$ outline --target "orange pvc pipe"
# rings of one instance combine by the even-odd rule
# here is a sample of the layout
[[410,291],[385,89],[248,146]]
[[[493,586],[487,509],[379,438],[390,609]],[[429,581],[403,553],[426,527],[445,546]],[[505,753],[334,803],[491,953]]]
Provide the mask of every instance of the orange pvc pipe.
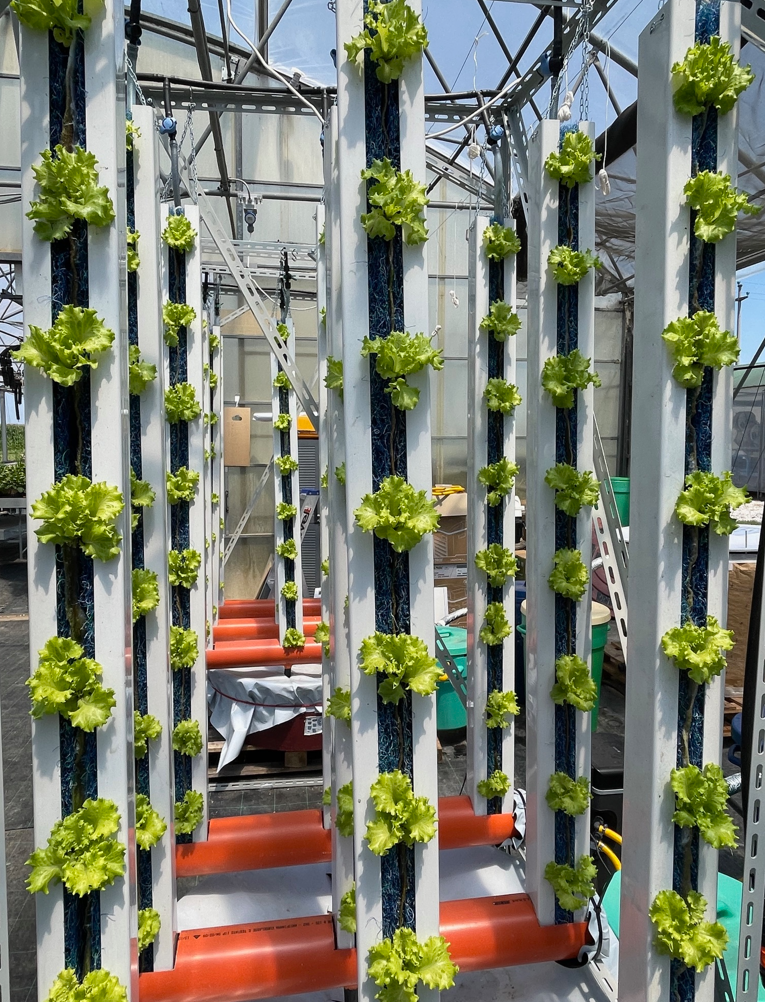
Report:
[[[217,1002],[224,997],[228,1002],[239,1002],[356,986],[356,950],[336,950],[331,916],[317,916],[247,925],[194,930],[180,933],[174,970],[139,975],[139,1002]],[[540,927],[530,898],[525,894],[442,902],[440,931],[450,945],[451,957],[463,972],[574,958],[588,940],[586,925],[580,923]]]
[[322,645],[314,642],[307,642],[303,648],[286,650],[275,640],[230,643],[216,649],[206,649],[206,664],[208,668],[225,668],[320,663],[322,659]]
[[[271,619],[252,619],[248,620],[227,620],[213,627],[213,639],[215,644],[224,641],[236,641],[262,639],[276,639],[279,634],[279,626]],[[319,617],[304,617],[303,624],[303,631],[306,636],[313,636],[320,621]]]
[[475,815],[470,798],[466,796],[461,796],[438,798],[438,814],[439,844],[440,850],[482,845],[499,845],[515,833],[514,817],[511,813],[491,815]]
[[[275,606],[274,599],[258,599],[254,600],[228,600],[219,607],[219,619],[242,618],[264,616],[268,614],[273,614]],[[319,616],[321,609],[321,599],[303,598],[303,613],[311,613]]]

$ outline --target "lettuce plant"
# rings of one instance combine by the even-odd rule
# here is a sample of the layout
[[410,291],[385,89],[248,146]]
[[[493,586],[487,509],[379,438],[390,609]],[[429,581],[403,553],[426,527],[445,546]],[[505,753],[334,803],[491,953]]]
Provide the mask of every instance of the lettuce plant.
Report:
[[483,396],[489,410],[498,411],[505,415],[513,413],[516,407],[523,401],[516,385],[512,384],[501,378],[489,378]]
[[324,380],[325,385],[327,389],[336,390],[341,400],[343,399],[344,380],[343,373],[343,363],[342,359],[337,359],[331,356],[327,356],[327,373]]
[[84,976],[82,982],[78,981],[75,971],[68,967],[60,973],[54,982],[45,1002],[127,1002],[127,991],[116,976],[111,975],[106,969],[92,970]]
[[282,587],[281,594],[284,599],[289,602],[296,602],[298,598],[298,589],[296,581],[287,581]]
[[326,711],[327,715],[331,716],[338,720],[343,720],[350,724],[351,716],[351,694],[349,689],[337,686],[328,701]]
[[515,477],[518,473],[520,468],[517,464],[504,457],[497,462],[481,468],[478,473],[477,478],[480,483],[488,488],[487,497],[488,505],[494,507],[500,504],[505,496],[509,495],[513,488]]
[[272,382],[273,388],[285,389],[289,390],[291,386],[289,379],[284,371],[281,368]]
[[360,506],[353,512],[357,523],[365,533],[372,531],[379,538],[387,540],[396,552],[405,552],[411,550],[425,534],[434,532],[440,522],[433,503],[424,490],[417,491],[401,477],[389,476],[383,480],[377,492],[364,495]]
[[479,635],[480,640],[489,646],[496,646],[502,644],[503,640],[512,632],[503,604],[499,602],[492,602],[487,605],[483,625],[480,630]]
[[112,346],[115,335],[99,318],[95,310],[66,304],[59,313],[52,327],[46,331],[34,325],[29,325],[29,335],[12,355],[14,359],[36,368],[62,386],[70,386],[79,381],[85,368],[96,369],[99,363],[99,356]]
[[179,342],[179,332],[181,328],[187,328],[196,318],[196,311],[192,306],[182,303],[168,301],[163,304],[162,312],[164,328],[164,343],[170,347],[177,347]]
[[325,558],[320,564],[322,574],[327,578],[329,574],[329,558]]
[[335,823],[339,834],[344,837],[349,837],[353,835],[354,828],[353,817],[353,784],[352,781],[337,789],[337,809]]
[[132,618],[134,623],[142,616],[146,615],[158,606],[160,599],[157,573],[148,569],[132,569]]
[[157,367],[154,365],[141,360],[140,350],[137,345],[129,345],[129,391],[131,395],[140,395],[149,383],[156,379],[157,375]]
[[591,507],[598,504],[600,483],[589,470],[580,472],[570,465],[565,463],[559,463],[554,467],[548,469],[545,475],[545,483],[551,488],[555,490],[555,506],[571,517],[575,517],[584,506]]
[[137,759],[143,759],[148,752],[148,740],[154,740],[160,736],[162,731],[162,726],[159,720],[154,716],[150,714],[141,715],[138,711],[134,711],[134,757]]
[[323,792],[322,799],[322,806],[330,806],[332,802],[331,791],[331,787],[326,787]]
[[194,499],[199,480],[200,474],[185,467],[179,467],[175,474],[167,471],[166,476],[167,498],[171,506],[183,501],[190,502]]
[[376,810],[375,818],[367,824],[366,839],[372,852],[379,856],[386,855],[389,850],[400,843],[410,847],[416,843],[426,843],[436,836],[436,811],[425,796],[415,796],[409,777],[398,770],[380,774],[369,790]]
[[687,671],[691,679],[699,685],[706,683],[720,674],[726,666],[726,660],[723,652],[732,649],[734,645],[733,632],[721,628],[716,618],[710,615],[707,619],[706,627],[697,626],[689,622],[681,626],[670,629],[663,636],[661,642],[663,651],[674,663],[679,670]]
[[[115,217],[114,207],[107,188],[98,184],[97,160],[93,154],[77,145],[70,151],[60,144],[53,150],[42,150],[42,163],[33,166],[32,170],[39,188],[39,198],[31,202],[30,207],[25,216],[34,222],[34,231],[41,240],[48,242],[60,240],[69,235],[76,220],[82,220],[90,226],[104,227],[110,224]],[[65,0],[65,5],[71,0]]]
[[290,455],[275,456],[274,462],[282,476],[288,475],[298,469],[298,461]]
[[[159,912],[150,906],[139,910],[138,915],[138,940],[137,944],[139,953],[144,950],[153,943],[161,928],[161,920]],[[111,1000],[104,1000],[104,1002],[111,1002]]]
[[103,482],[92,482],[85,477],[68,474],[46,491],[31,507],[32,518],[42,521],[42,525],[35,531],[41,542],[65,546],[78,546],[86,555],[102,561],[108,561],[119,554],[122,537],[114,524],[124,508],[123,496],[118,489]]
[[330,653],[329,645],[330,641],[330,632],[329,625],[322,621],[317,625],[314,637],[315,642],[320,643],[324,645],[324,652],[325,656],[329,657]]
[[51,637],[39,652],[38,666],[34,673],[25,683],[29,687],[32,704],[31,715],[36,719],[56,713],[69,720],[73,726],[90,733],[107,722],[116,703],[114,690],[102,687],[101,680],[103,669],[97,661],[84,656],[84,649],[73,640],[65,637]]
[[434,692],[442,672],[435,658],[430,656],[425,642],[419,638],[408,634],[386,634],[378,632],[362,641],[359,666],[364,673],[370,676],[381,674],[387,676],[377,690],[385,703],[398,703],[405,695],[407,690],[426,696]]
[[180,252],[188,252],[193,249],[197,234],[186,215],[170,215],[161,236],[163,241],[171,248]]
[[735,229],[736,221],[739,212],[749,215],[757,215],[761,211],[760,207],[750,205],[747,195],[733,188],[730,174],[701,171],[686,182],[684,190],[687,202],[696,212],[694,231],[696,237],[707,243],[717,243]]
[[342,930],[350,934],[355,934],[357,926],[356,913],[356,905],[355,882],[352,886],[341,898],[338,914],[338,924]]
[[553,811],[561,811],[570,816],[579,816],[585,813],[588,807],[592,796],[588,779],[580,776],[576,781],[563,772],[556,772],[550,776],[545,798],[548,805]]
[[701,386],[705,366],[719,370],[738,361],[740,348],[737,340],[728,330],[720,330],[715,313],[701,310],[695,313],[693,317],[681,317],[669,323],[661,335],[667,345],[674,363],[673,377],[682,387],[693,388]]
[[724,846],[736,847],[736,829],[726,810],[729,793],[723,772],[719,764],[709,763],[701,770],[694,765],[672,770],[671,785],[676,797],[676,810],[672,819],[673,823],[682,827],[697,828],[704,840],[718,850]]
[[335,476],[339,483],[344,487],[346,483],[346,465],[344,461],[340,466],[335,467]]
[[405,244],[413,246],[427,241],[428,233],[422,211],[429,204],[425,185],[416,181],[410,170],[398,172],[387,157],[381,160],[374,160],[370,167],[362,170],[361,179],[373,182],[366,192],[371,211],[361,215],[361,223],[369,238],[382,238],[390,242],[399,227]]
[[510,691],[502,692],[497,690],[489,693],[486,703],[486,727],[492,729],[498,728],[505,729],[510,723],[507,717],[519,715],[520,710],[517,703],[515,692]]
[[276,551],[278,555],[284,559],[292,560],[296,560],[298,555],[297,546],[294,538],[292,538],[278,544],[277,543]]
[[140,849],[148,850],[157,844],[167,830],[167,824],[160,816],[156,810],[152,807],[148,797],[139,793],[136,797],[136,818],[135,831],[136,843]]
[[587,569],[582,560],[580,551],[575,549],[561,548],[554,555],[553,569],[548,580],[549,587],[554,591],[565,598],[577,601],[584,596],[589,580]]
[[165,392],[165,408],[167,421],[171,424],[176,424],[182,421],[190,421],[199,417],[201,413],[201,407],[196,397],[195,387],[187,382],[182,382],[169,387]]
[[286,323],[282,322],[276,322],[276,329],[278,333],[286,343],[290,336],[290,330]]
[[493,587],[502,587],[508,578],[515,577],[517,570],[517,560],[514,554],[508,549],[503,548],[500,543],[492,543],[484,550],[478,551],[475,556],[475,565],[486,573],[489,584]]
[[559,705],[568,704],[583,712],[589,712],[594,708],[597,698],[597,686],[589,671],[587,664],[579,655],[562,655],[555,662],[556,680],[550,694],[553,701]]
[[483,238],[483,248],[486,255],[489,260],[499,261],[503,260],[511,254],[517,254],[521,247],[520,239],[512,228],[502,226],[500,222],[495,222],[485,228]]
[[184,756],[194,757],[202,751],[203,741],[198,720],[193,719],[180,720],[174,729],[172,736],[173,750]]
[[141,138],[142,134],[140,128],[136,125],[132,119],[128,118],[125,123],[126,129],[125,128],[126,150],[129,151],[134,151],[134,138]]
[[549,882],[562,909],[573,912],[585,906],[587,902],[595,893],[593,881],[597,873],[593,860],[590,856],[582,855],[574,868],[567,864],[548,863],[544,872],[545,879]]
[[555,355],[545,361],[542,373],[542,388],[550,394],[553,404],[558,408],[568,409],[574,406],[574,389],[584,390],[591,384],[596,387],[601,387],[601,380],[596,372],[590,372],[590,359],[583,356],[579,349],[575,349],[566,356]]
[[[22,24],[33,30],[44,32],[52,31],[55,39],[68,48],[74,39],[77,30],[85,31],[91,26],[91,13],[80,12],[77,0],[12,0],[11,6]],[[98,3],[96,10],[103,5]],[[93,7],[87,9],[92,11]]]
[[279,413],[273,421],[273,427],[279,431],[287,431],[291,428],[292,419],[290,414],[285,412],[286,413]]
[[564,137],[560,151],[551,152],[545,162],[545,170],[551,179],[561,181],[566,187],[571,188],[578,184],[588,183],[592,178],[590,165],[602,157],[596,153],[593,143],[586,133],[578,131],[570,131]]
[[193,667],[199,657],[198,634],[193,630],[173,625],[170,629],[170,664],[173,671]]
[[215,351],[220,345],[220,336],[213,330],[209,335],[209,348],[211,353]]
[[723,42],[719,36],[712,36],[709,43],[698,43],[689,48],[682,62],[676,62],[671,68],[674,106],[678,112],[696,116],[713,105],[722,113],[726,113],[732,109],[740,94],[756,79],[749,65],[742,67],[734,55],[728,42]]
[[411,334],[407,332],[394,331],[386,338],[364,338],[361,351],[363,358],[373,354],[376,358],[375,367],[378,374],[383,378],[390,380],[385,392],[390,394],[394,406],[401,410],[413,410],[419,400],[420,390],[409,385],[406,381],[406,377],[419,372],[429,365],[437,372],[443,369],[442,350],[432,347],[430,338],[422,333]]
[[728,942],[728,935],[722,923],[705,921],[707,905],[706,899],[696,891],[689,891],[686,900],[673,890],[663,890],[658,893],[649,910],[649,916],[656,929],[655,945],[659,953],[669,956],[681,962],[687,968],[701,971],[716,960],[722,957]]
[[344,45],[349,60],[363,66],[363,51],[369,50],[370,58],[376,65],[376,76],[382,83],[387,84],[401,76],[405,62],[419,55],[428,44],[428,34],[421,17],[403,0],[392,0],[385,2],[370,0],[364,19],[365,30]]
[[136,476],[134,471],[131,466],[130,474],[131,488],[131,527],[134,532],[137,527],[139,519],[139,514],[136,509],[147,507],[152,507],[157,496],[148,481],[139,480]]
[[492,799],[496,797],[504,797],[510,789],[511,784],[507,775],[500,770],[496,770],[477,784],[477,790],[480,795],[487,799]]
[[521,329],[522,323],[517,314],[509,304],[500,299],[491,304],[489,312],[480,322],[480,329],[493,335],[494,339],[499,342],[504,342],[507,338],[515,335]]
[[116,804],[106,799],[87,799],[80,809],[54,823],[46,848],[35,850],[25,864],[32,868],[27,880],[28,890],[32,893],[42,892],[47,894],[51,883],[62,883],[70,893],[80,897],[111,884],[124,873],[125,846],[113,837],[119,829],[120,817]]
[[734,487],[730,472],[724,472],[721,478],[710,472],[698,471],[686,476],[686,488],[680,495],[675,507],[675,511],[680,521],[687,525],[696,526],[708,526],[718,535],[730,535],[738,525],[730,514],[731,510],[739,507],[750,499],[746,489]]
[[592,269],[600,269],[602,264],[598,256],[588,249],[584,251],[576,251],[566,245],[559,245],[550,252],[548,259],[548,264],[557,283],[566,286],[576,285]]
[[276,507],[276,516],[278,520],[286,521],[293,519],[297,516],[297,506],[283,502],[280,502]]
[[197,581],[199,569],[201,564],[201,556],[199,552],[193,549],[187,549],[182,551],[171,550],[168,555],[168,580],[171,586],[178,587],[192,588]]
[[201,822],[204,814],[203,798],[200,792],[188,789],[185,794],[183,800],[175,803],[174,810],[175,828],[176,834],[191,834]]
[[383,940],[369,949],[368,956],[368,972],[370,977],[381,989],[375,997],[382,1002],[418,1002],[417,986],[420,982],[428,988],[443,990],[453,987],[459,968],[452,962],[447,941],[441,936],[432,936],[421,943],[411,929],[400,927],[394,933],[392,938]]
[[140,233],[127,226],[126,234],[127,254],[127,268],[128,272],[136,272],[140,265],[140,259],[138,251],[138,242],[140,238]]
[[282,642],[282,646],[285,650],[290,649],[301,649],[305,646],[306,638],[304,634],[295,628],[290,628],[285,631],[284,637]]

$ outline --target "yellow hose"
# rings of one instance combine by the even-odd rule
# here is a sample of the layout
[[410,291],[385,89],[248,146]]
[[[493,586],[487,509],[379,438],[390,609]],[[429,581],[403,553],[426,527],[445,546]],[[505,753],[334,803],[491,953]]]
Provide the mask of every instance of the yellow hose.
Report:
[[622,835],[603,825],[600,825],[597,830],[599,834],[604,835],[621,846],[622,844]]
[[601,842],[597,842],[597,849],[603,852],[607,856],[614,866],[617,871],[621,869],[621,863],[618,857],[610,847]]

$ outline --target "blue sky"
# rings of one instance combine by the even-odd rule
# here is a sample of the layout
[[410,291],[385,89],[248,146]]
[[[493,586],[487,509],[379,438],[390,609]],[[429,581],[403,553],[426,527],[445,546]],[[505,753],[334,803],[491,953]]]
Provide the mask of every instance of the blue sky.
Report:
[[[749,294],[748,298],[742,303],[741,316],[741,351],[740,362],[745,363],[751,360],[754,353],[765,336],[765,324],[762,320],[765,316],[765,264],[760,264],[743,271],[738,275],[742,285],[741,295]],[[765,356],[761,356],[759,361],[765,361]]]

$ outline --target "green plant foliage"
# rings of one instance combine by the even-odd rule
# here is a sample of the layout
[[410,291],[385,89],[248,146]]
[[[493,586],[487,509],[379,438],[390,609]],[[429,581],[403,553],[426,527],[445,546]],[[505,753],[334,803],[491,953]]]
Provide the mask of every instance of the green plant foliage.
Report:
[[[11,6],[23,25],[37,31],[52,31],[55,39],[66,47],[70,46],[77,30],[86,31],[91,25],[91,13],[80,13],[77,0],[12,0]],[[87,8],[92,12],[94,7]],[[96,10],[103,5],[98,4]]]
[[129,345],[129,391],[131,395],[140,395],[149,383],[156,379],[157,375],[157,367],[154,365],[141,360],[140,350],[137,345]]
[[329,625],[322,621],[317,626],[314,636],[315,642],[320,643],[324,645],[324,654],[328,657],[330,653],[329,647],[330,637],[330,632]]
[[219,503],[219,494],[216,492],[212,492],[211,495],[211,504],[214,505],[218,505]]
[[173,671],[193,667],[199,656],[198,637],[196,631],[189,629],[185,629],[179,626],[170,626],[170,664]]
[[26,493],[26,469],[24,459],[18,462],[0,466],[0,497],[25,497]]
[[351,718],[351,694],[349,689],[338,686],[330,697],[327,704],[326,713],[338,720],[343,720],[350,724]]
[[286,521],[293,519],[297,516],[297,506],[283,502],[280,502],[276,507],[276,516],[279,520]]
[[747,195],[733,188],[730,174],[701,171],[686,182],[684,190],[688,204],[696,211],[694,230],[696,237],[707,243],[716,243],[735,230],[736,220],[739,212],[749,215],[758,215],[761,209],[750,204]]
[[173,730],[172,739],[173,750],[180,754],[190,757],[194,757],[202,751],[203,741],[198,720],[193,719],[180,720]]
[[289,390],[291,386],[289,379],[284,371],[280,369],[273,381],[273,387],[276,388]]
[[301,649],[305,646],[306,638],[304,634],[295,628],[290,628],[285,631],[285,633],[282,645],[285,650],[290,649]]
[[273,422],[273,425],[276,430],[283,431],[287,431],[291,428],[292,419],[290,413],[279,413]]
[[220,336],[213,330],[209,335],[209,348],[211,353],[215,351],[220,345]]
[[84,649],[73,640],[63,637],[51,637],[39,652],[38,666],[34,673],[25,683],[29,687],[32,704],[31,714],[36,720],[48,714],[58,713],[83,731],[91,732],[107,722],[116,703],[114,691],[101,685],[102,667],[97,661],[84,656]]
[[587,664],[579,655],[562,655],[555,662],[556,676],[556,682],[553,686],[550,695],[554,702],[560,705],[567,703],[584,712],[589,712],[594,708],[597,698],[597,686],[589,671]]
[[204,811],[202,794],[198,791],[188,790],[185,795],[183,801],[175,803],[174,810],[175,828],[176,834],[191,834],[202,821]]
[[148,850],[157,844],[167,830],[167,824],[152,806],[148,797],[139,793],[136,797],[136,813],[135,836],[138,847],[143,850]]
[[103,482],[91,482],[85,477],[68,474],[46,491],[31,507],[32,518],[42,521],[42,525],[35,531],[41,542],[65,546],[78,546],[86,555],[102,561],[108,561],[119,554],[122,537],[115,527],[116,520],[124,508],[123,496],[118,489]]
[[137,759],[143,759],[148,752],[148,740],[154,740],[160,736],[162,731],[162,726],[159,720],[154,716],[150,714],[141,715],[138,711],[134,711],[134,757]]
[[590,383],[596,387],[601,387],[601,380],[596,372],[590,372],[590,359],[583,356],[579,349],[574,349],[568,356],[555,355],[545,361],[542,374],[542,387],[550,394],[553,404],[558,408],[568,409],[574,406],[574,389],[585,390]]
[[503,729],[509,726],[508,716],[517,716],[520,711],[517,702],[515,693],[511,691],[493,691],[487,696],[486,707],[486,727],[492,729],[499,728]]
[[140,258],[138,252],[138,242],[140,238],[140,233],[127,226],[126,234],[127,254],[127,268],[128,272],[136,272],[140,266]]
[[689,622],[682,626],[670,629],[663,636],[661,642],[664,652],[674,663],[679,670],[687,671],[691,679],[698,684],[705,684],[720,674],[726,666],[726,660],[723,652],[731,650],[734,645],[733,632],[721,628],[715,616],[707,616],[707,627],[700,627]]
[[353,784],[352,781],[337,789],[337,807],[335,823],[338,831],[341,836],[348,837],[352,836],[354,831],[353,814]]
[[174,587],[183,587],[190,589],[196,583],[201,562],[201,554],[192,548],[181,551],[171,550],[168,555],[168,580],[170,585]]
[[282,586],[281,593],[282,597],[287,601],[296,602],[298,598],[298,589],[296,581],[288,581]]
[[352,886],[341,898],[338,914],[338,924],[342,930],[350,934],[355,934],[357,926],[356,913],[356,905],[355,882]]
[[584,596],[589,579],[587,569],[582,560],[580,551],[575,549],[563,548],[555,552],[553,570],[548,579],[549,588],[566,598],[577,601]]
[[670,323],[665,329],[662,335],[674,362],[673,376],[680,385],[689,388],[701,387],[705,365],[719,370],[738,361],[740,348],[737,339],[726,330],[721,330],[714,313],[707,311],[697,311],[693,317],[682,317]]
[[509,383],[503,378],[489,378],[483,396],[489,410],[498,411],[505,415],[513,413],[515,409],[522,401],[517,385]]
[[180,252],[190,252],[194,246],[197,234],[187,217],[183,215],[169,215],[166,225],[161,235],[163,241],[171,248]]
[[518,473],[520,468],[517,464],[504,457],[497,462],[481,468],[478,473],[478,482],[488,488],[487,497],[487,502],[490,506],[494,507],[500,504],[505,496],[509,495],[513,488],[515,477]]
[[521,328],[522,324],[520,318],[509,304],[500,299],[491,304],[489,312],[480,322],[480,329],[492,334],[496,341],[503,342],[509,337],[516,335]]
[[682,827],[697,827],[703,839],[718,850],[725,846],[736,847],[736,828],[725,810],[728,800],[728,788],[721,766],[709,762],[702,771],[694,765],[672,770],[671,785],[676,797],[676,810],[672,819],[673,823]]
[[[212,371],[209,375],[209,381],[211,390],[217,389],[219,378],[218,374]],[[217,423],[217,415],[215,415],[213,421],[211,418],[211,424]]]
[[[70,151],[59,143],[52,152],[48,149],[41,151],[42,163],[33,166],[32,170],[39,188],[39,198],[31,202],[30,207],[26,214],[27,218],[34,221],[34,231],[41,240],[48,242],[60,240],[69,235],[76,220],[83,220],[90,226],[104,227],[110,224],[115,217],[114,207],[106,186],[99,186],[96,156],[77,145]],[[68,5],[72,0],[64,0],[64,5]]]
[[386,703],[398,703],[405,695],[407,690],[426,696],[434,693],[442,672],[435,658],[430,656],[426,643],[420,638],[406,634],[388,634],[377,632],[362,641],[359,666],[364,673],[371,676],[379,674],[387,676],[379,685],[378,692]]
[[566,132],[560,151],[553,151],[547,158],[544,165],[548,175],[551,179],[561,181],[566,187],[571,188],[578,184],[588,183],[593,178],[589,167],[592,163],[601,159],[601,155],[596,153],[593,143],[586,133],[579,131]]
[[397,928],[391,939],[385,939],[370,948],[368,955],[368,974],[381,989],[375,996],[380,1002],[418,1002],[417,985],[421,982],[428,988],[443,990],[453,987],[455,977],[459,969],[451,960],[448,942],[441,936],[433,936],[421,943],[413,931],[405,927]]
[[722,114],[730,111],[741,93],[756,79],[749,65],[742,67],[734,55],[728,42],[722,42],[720,36],[712,36],[709,43],[698,43],[689,48],[683,61],[673,64],[671,71],[674,104],[677,111],[694,116],[714,105]]
[[676,514],[683,524],[694,526],[709,526],[718,535],[730,535],[738,524],[730,515],[731,509],[736,509],[751,499],[745,489],[735,487],[732,482],[730,472],[724,472],[721,478],[712,473],[698,471],[686,477],[686,488],[680,495],[675,507]]
[[704,917],[707,907],[706,899],[696,891],[689,891],[686,901],[675,890],[663,890],[658,893],[649,910],[649,916],[656,929],[655,945],[659,953],[673,957],[689,968],[701,971],[716,960],[722,957],[728,942],[728,935],[722,923],[706,921]]
[[324,576],[329,576],[329,558],[325,558],[321,563],[321,571]]
[[411,334],[407,332],[394,331],[386,338],[364,338],[361,351],[362,356],[366,357],[373,353],[376,357],[375,369],[381,377],[391,381],[384,391],[391,395],[394,406],[401,410],[412,410],[418,403],[420,390],[409,385],[406,381],[406,376],[416,374],[429,365],[437,372],[443,369],[442,350],[432,346],[430,338],[422,333]]
[[425,796],[414,796],[410,778],[398,770],[380,774],[371,787],[370,794],[376,810],[375,818],[367,824],[366,839],[372,852],[379,856],[385,856],[390,849],[399,844],[410,846],[416,843],[426,843],[436,836],[436,811]]
[[502,547],[500,543],[492,543],[484,550],[478,551],[475,556],[475,565],[486,573],[489,584],[494,587],[502,587],[508,578],[515,577],[517,570],[517,559],[511,551]]
[[131,467],[130,475],[131,485],[131,527],[134,532],[139,522],[139,514],[135,509],[146,507],[152,507],[157,496],[148,481],[139,480]]
[[327,373],[324,379],[325,386],[328,389],[337,391],[341,400],[343,399],[344,380],[343,371],[343,363],[342,359],[337,359],[331,356],[327,356]]
[[144,950],[153,943],[161,928],[161,920],[159,912],[155,908],[148,907],[138,911],[138,949],[139,953]]
[[63,883],[70,893],[80,897],[111,884],[124,873],[125,846],[113,837],[119,828],[120,816],[115,802],[104,799],[87,799],[80,809],[54,823],[46,848],[34,850],[25,864],[32,868],[27,880],[27,887],[30,893],[48,893],[50,884]]
[[387,157],[381,160],[374,160],[371,166],[361,171],[361,179],[374,182],[368,187],[367,197],[371,210],[360,217],[361,224],[369,237],[390,240],[394,238],[398,226],[401,230],[404,242],[413,247],[426,241],[428,234],[423,215],[424,208],[429,204],[425,185],[416,181],[410,170],[398,172]]
[[483,625],[479,633],[480,640],[489,646],[499,646],[512,631],[503,605],[500,601],[487,604]]
[[79,983],[74,969],[68,968],[60,973],[54,982],[45,1002],[127,1002],[127,991],[116,976],[111,975],[104,969],[90,970]]
[[168,347],[178,347],[178,337],[180,329],[188,327],[196,318],[196,311],[192,306],[182,303],[168,301],[163,304],[164,342]]
[[160,598],[158,584],[158,578],[156,572],[148,569],[132,569],[132,618],[135,623],[141,616],[145,616],[159,605]]
[[566,286],[577,285],[590,269],[600,269],[602,264],[598,256],[594,254],[588,249],[584,251],[576,251],[566,245],[559,245],[550,252],[548,259],[548,264],[553,273],[553,277],[558,284]]
[[504,797],[510,789],[511,784],[507,775],[503,772],[499,770],[495,770],[491,775],[477,784],[477,790],[480,795],[487,799],[492,799],[496,797]]
[[385,2],[370,0],[364,19],[365,30],[344,45],[349,60],[363,68],[363,50],[369,50],[371,60],[376,64],[376,78],[386,85],[400,77],[406,61],[418,56],[428,44],[428,34],[421,17],[403,0],[392,0]]
[[297,546],[293,537],[281,543],[277,544],[276,551],[278,555],[284,559],[292,560],[296,560],[298,555]]
[[288,475],[298,469],[298,461],[290,455],[276,456],[274,462],[282,476]]
[[140,138],[142,134],[140,129],[132,120],[128,118],[125,123],[126,127],[126,150],[130,151],[134,151],[134,138]]
[[371,531],[379,538],[388,540],[396,552],[406,552],[412,549],[426,533],[433,533],[439,524],[439,518],[433,503],[424,490],[417,491],[401,477],[389,476],[383,480],[378,491],[364,496],[360,506],[353,512],[357,523],[365,533]]
[[331,794],[331,786],[324,789],[322,797],[322,806],[330,806],[332,801]]
[[98,356],[109,349],[113,344],[115,335],[99,318],[95,310],[65,305],[59,313],[52,327],[46,331],[34,325],[29,325],[29,335],[12,355],[15,360],[39,369],[52,380],[63,386],[70,386],[79,381],[85,368],[96,369],[100,360]]
[[171,424],[176,424],[182,421],[190,421],[199,417],[201,413],[201,407],[196,397],[195,387],[187,382],[182,382],[169,387],[165,392],[165,401],[166,419]]
[[488,259],[496,261],[504,260],[509,254],[517,254],[521,248],[520,239],[512,228],[503,226],[498,221],[486,227],[483,237],[483,248]]
[[598,504],[600,483],[589,470],[580,472],[570,465],[565,463],[559,463],[554,467],[548,469],[545,475],[545,483],[551,488],[555,490],[555,506],[571,517],[576,516],[583,506],[591,507]]
[[556,772],[550,776],[546,798],[548,806],[555,811],[561,811],[570,816],[579,816],[585,813],[589,805],[592,796],[588,779],[580,776],[576,781],[563,772]]
[[174,505],[182,501],[190,502],[194,499],[199,480],[200,474],[185,467],[179,467],[175,474],[168,472],[166,474],[167,495],[168,503]]
[[335,476],[339,483],[344,487],[346,483],[346,465],[344,461],[341,465],[335,468]]
[[575,867],[566,864],[548,863],[544,872],[545,879],[549,882],[562,909],[573,912],[585,906],[595,892],[593,880],[598,873],[591,857],[583,854]]

